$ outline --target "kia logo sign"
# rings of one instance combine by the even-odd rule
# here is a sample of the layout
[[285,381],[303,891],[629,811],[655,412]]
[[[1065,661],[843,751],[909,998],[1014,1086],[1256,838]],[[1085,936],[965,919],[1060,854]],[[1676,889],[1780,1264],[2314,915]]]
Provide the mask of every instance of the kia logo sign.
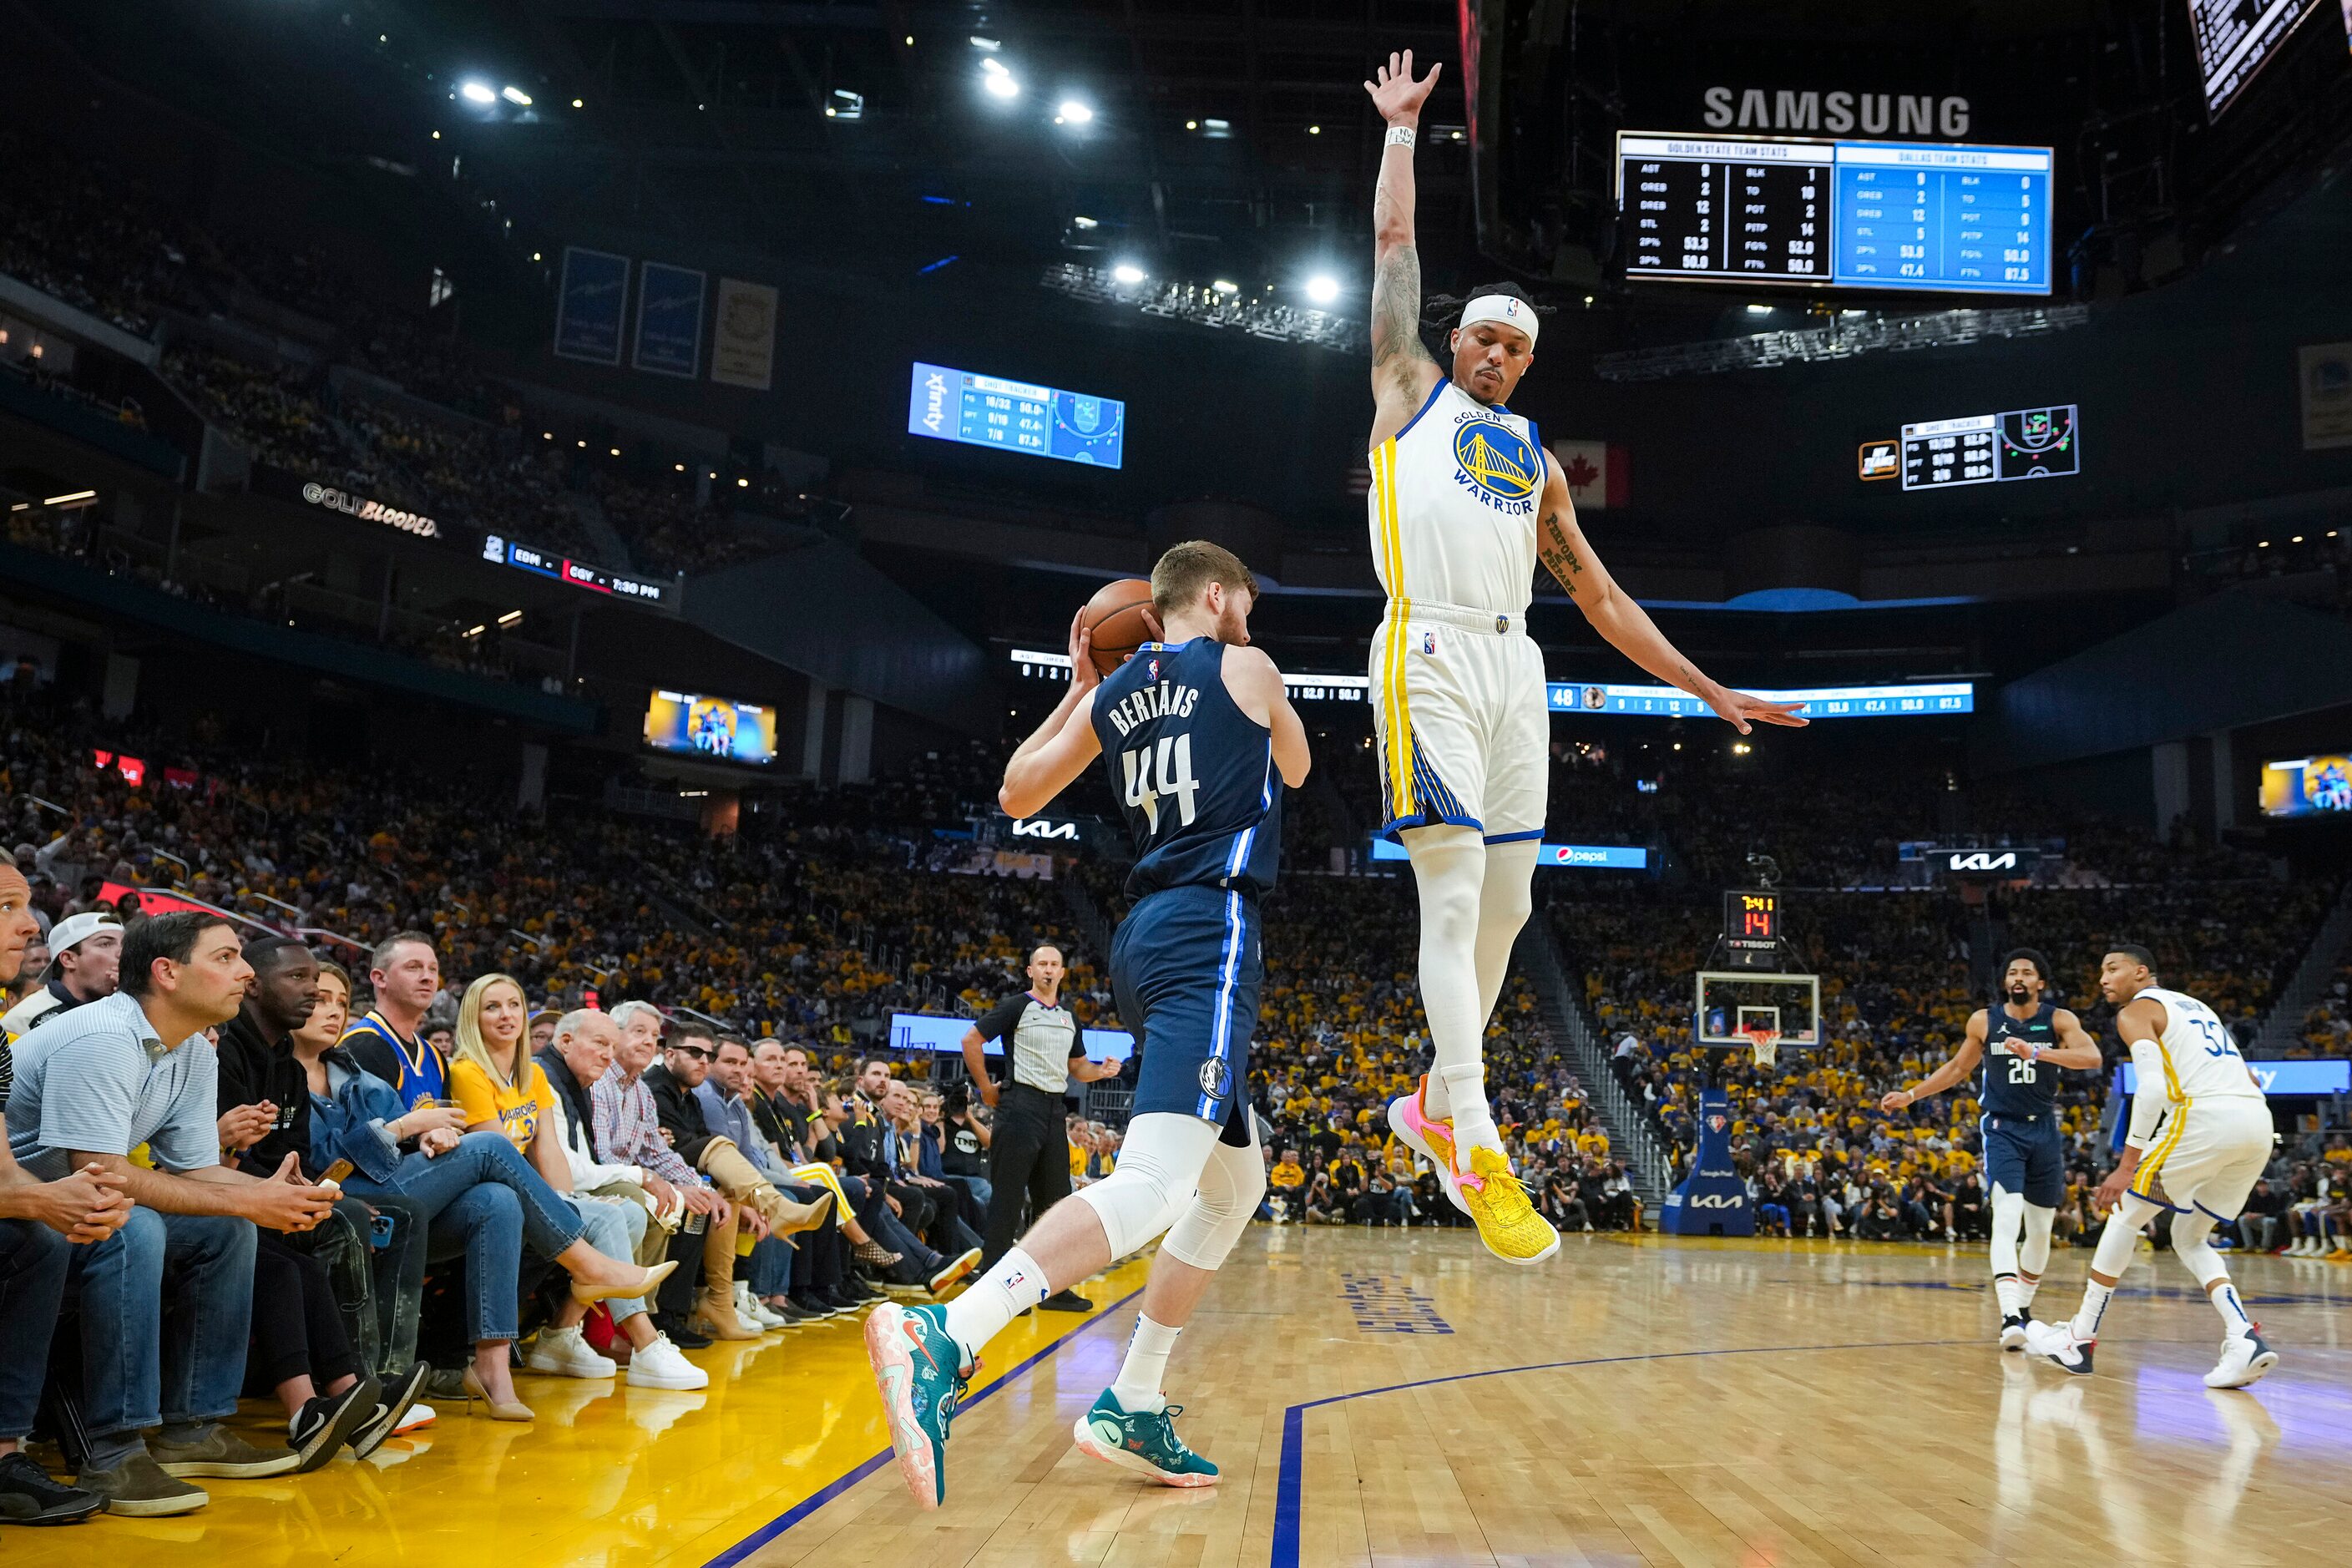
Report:
[[1055,822],[1047,818],[1016,819],[1012,826],[1012,836],[1035,838],[1076,841],[1078,837],[1078,824],[1075,821]]
[[1995,849],[1948,849],[1935,851],[1935,858],[1946,872],[1956,875],[2009,874],[2021,877],[2030,875],[2041,858],[2040,850],[2032,847]]
[[301,488],[302,499],[308,503],[341,511],[361,520],[374,522],[426,538],[438,538],[440,531],[435,521],[428,516],[393,508],[377,501],[361,498],[313,482],[305,482]]
[[1688,1201],[1690,1207],[1700,1207],[1734,1209],[1744,1205],[1745,1196],[1729,1194],[1694,1194]]

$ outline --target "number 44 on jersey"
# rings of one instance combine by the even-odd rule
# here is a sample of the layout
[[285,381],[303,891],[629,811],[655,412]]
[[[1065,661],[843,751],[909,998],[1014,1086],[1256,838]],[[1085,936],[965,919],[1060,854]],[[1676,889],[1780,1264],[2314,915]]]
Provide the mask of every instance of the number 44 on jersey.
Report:
[[1193,773],[1190,732],[1160,738],[1157,742],[1121,752],[1124,805],[1142,811],[1148,823],[1147,835],[1155,837],[1160,828],[1160,803],[1165,799],[1176,801],[1181,825],[1189,826],[1196,819],[1196,795],[1200,786]]

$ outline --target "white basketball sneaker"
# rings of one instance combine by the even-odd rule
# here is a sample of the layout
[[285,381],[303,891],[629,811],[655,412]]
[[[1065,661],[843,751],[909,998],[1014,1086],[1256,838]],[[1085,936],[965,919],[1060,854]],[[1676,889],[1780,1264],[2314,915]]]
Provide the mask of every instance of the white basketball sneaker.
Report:
[[2078,1342],[2069,1322],[2047,1323],[2031,1320],[2023,1325],[2024,1347],[2029,1353],[2046,1358],[2070,1373],[2085,1376],[2093,1372],[2095,1340]]
[[2260,1336],[2258,1323],[2250,1333],[2226,1338],[2219,1363],[2203,1378],[2209,1388],[2221,1389],[2248,1387],[2278,1363],[2279,1356]]

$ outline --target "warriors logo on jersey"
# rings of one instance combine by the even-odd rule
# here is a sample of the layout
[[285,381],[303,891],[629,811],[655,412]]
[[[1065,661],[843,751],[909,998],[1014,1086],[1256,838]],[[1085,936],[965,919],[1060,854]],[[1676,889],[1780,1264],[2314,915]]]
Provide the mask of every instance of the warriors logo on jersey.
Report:
[[1530,441],[1509,425],[1482,413],[1459,414],[1453,444],[1461,483],[1481,502],[1516,516],[1530,513],[1546,471]]

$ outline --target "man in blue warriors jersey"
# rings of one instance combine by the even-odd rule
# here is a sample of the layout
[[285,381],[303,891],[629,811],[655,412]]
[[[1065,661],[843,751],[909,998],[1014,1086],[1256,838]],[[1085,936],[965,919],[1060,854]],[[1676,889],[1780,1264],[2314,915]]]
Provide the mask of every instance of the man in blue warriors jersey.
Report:
[[1977,1071],[1985,1176],[1991,1194],[1990,1259],[2001,1321],[2000,1342],[2004,1351],[2021,1348],[2032,1298],[2047,1262],[2056,1208],[2064,1195],[2063,1144],[2057,1112],[2057,1068],[2096,1070],[2102,1066],[2101,1052],[2074,1013],[2045,1002],[2048,963],[2037,950],[2021,947],[2007,957],[2003,973],[2004,1004],[1973,1013],[1956,1054],[1917,1085],[1883,1096],[1881,1109],[1893,1113],[1953,1086]]
[[881,1305],[867,1318],[865,1333],[902,1475],[920,1509],[936,1509],[945,1498],[943,1456],[950,1425],[982,1345],[1018,1314],[1166,1233],[1144,1291],[1140,1315],[1118,1378],[1076,1423],[1073,1438],[1085,1452],[1173,1487],[1211,1485],[1217,1468],[1178,1439],[1160,1384],[1173,1342],[1260,1201],[1265,1173],[1244,1089],[1262,970],[1256,903],[1276,875],[1281,788],[1302,784],[1310,767],[1307,739],[1271,659],[1247,644],[1255,579],[1232,552],[1202,541],[1169,549],[1150,579],[1162,640],[1146,643],[1109,677],[1097,676],[1083,625],[1071,627],[1072,683],[1059,706],[1008,762],[999,804],[1015,817],[1040,812],[1100,755],[1139,851],[1127,888],[1136,901],[1114,940],[1110,973],[1122,1014],[1142,1045],[1132,1115],[1114,1173],[1057,1204],[970,1289],[944,1307]]

